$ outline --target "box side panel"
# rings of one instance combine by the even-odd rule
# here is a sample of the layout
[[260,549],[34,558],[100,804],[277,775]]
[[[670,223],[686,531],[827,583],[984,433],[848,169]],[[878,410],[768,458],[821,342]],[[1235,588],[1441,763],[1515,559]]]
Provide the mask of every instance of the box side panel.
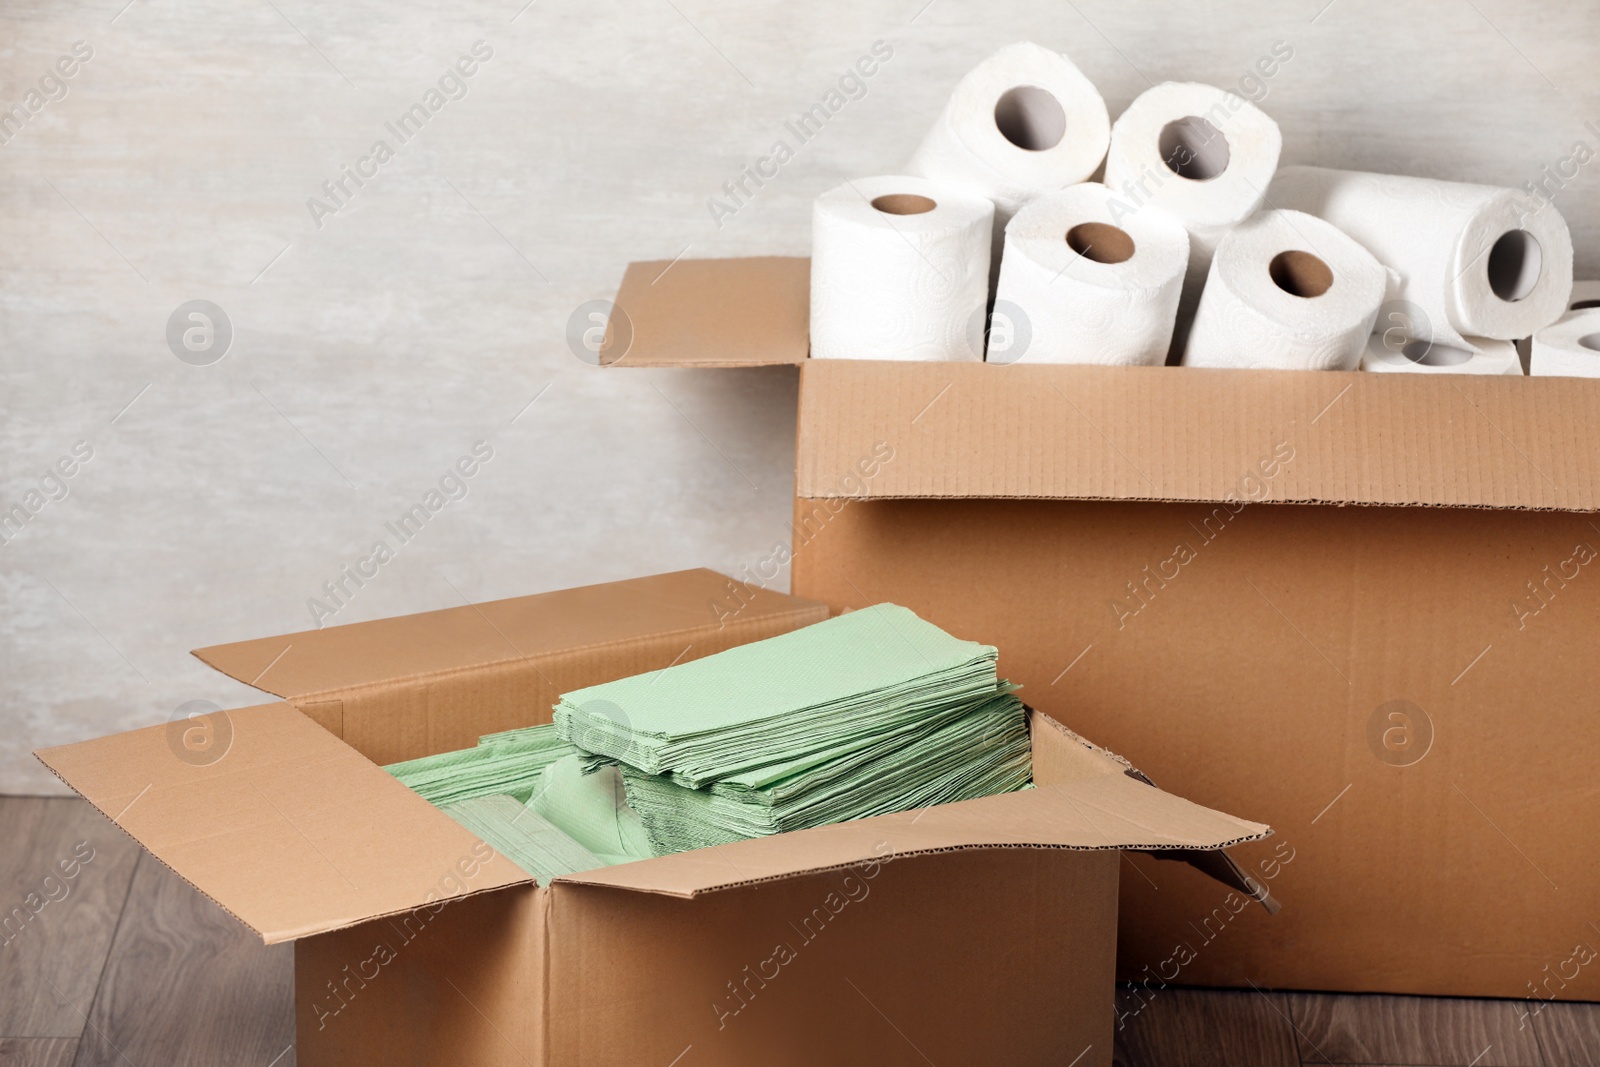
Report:
[[557,884],[551,889],[551,1063],[610,1065],[658,1063],[808,1065],[824,1063],[1052,1063],[1110,1065],[1115,898],[1119,853],[1003,851],[912,857],[685,900],[606,888]]
[[295,955],[297,1062],[303,1067],[334,1067],[408,1065],[415,1067],[454,1067],[468,1063],[485,1067],[542,1067],[545,1063],[541,1008],[544,1001],[544,918],[548,891],[530,886],[454,901],[436,912],[426,908],[298,942]]
[[1600,631],[1600,533],[1585,515],[1464,510],[1260,506],[1224,514],[1203,505],[1066,502],[852,502],[803,546],[794,564],[794,587],[839,609],[893,598],[958,635],[998,644],[1002,668],[1031,704],[1130,760],[1167,791],[1272,824],[1275,838],[1229,850],[1284,906],[1275,918],[1254,907],[1233,912],[1229,891],[1181,865],[1130,856],[1141,875],[1124,878],[1121,955],[1128,978],[1192,955],[1175,980],[1191,984],[1600,1000],[1593,904],[1600,895],[1600,873],[1586,844],[1600,837],[1594,650]]
[[803,367],[798,422],[796,495],[812,498],[1000,497],[1069,499],[1317,502],[1582,510],[1600,507],[1600,452],[1582,445],[1600,418],[1600,382],[1565,379],[1050,365],[815,360]]
[[553,706],[561,693],[644,672],[659,670],[748,642],[780,634],[826,618],[826,609],[817,604],[781,613],[769,611],[740,612],[735,599],[720,624],[709,623],[690,630],[674,630],[601,646],[508,661],[484,667],[435,675],[425,680],[359,688],[341,695],[339,720],[345,742],[380,765],[475,745],[481,734],[551,722]]

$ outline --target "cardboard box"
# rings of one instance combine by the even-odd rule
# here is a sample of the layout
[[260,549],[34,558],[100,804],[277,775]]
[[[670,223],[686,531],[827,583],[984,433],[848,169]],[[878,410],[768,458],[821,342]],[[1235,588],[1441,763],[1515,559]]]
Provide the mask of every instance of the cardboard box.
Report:
[[1128,766],[1041,714],[1031,716],[1037,789],[767,838],[562,877],[543,887],[374,764],[464,746],[485,732],[549,721],[555,693],[671,664],[823,619],[823,606],[694,571],[201,650],[202,659],[293,700],[46,750],[38,757],[166,864],[270,943],[295,940],[297,1062],[306,1067],[359,1064],[746,1064],[982,1062],[1111,1064],[1116,893],[1126,848],[1186,859],[1225,882],[1210,886],[1220,923],[1266,895],[1218,850],[1270,831],[1157,790]]
[[627,331],[605,355],[618,366],[801,364],[792,581],[795,592],[840,609],[893,599],[952,631],[986,634],[1028,702],[1117,750],[1185,797],[1270,821],[1275,841],[1240,850],[1286,905],[1277,919],[1247,912],[1216,936],[1197,928],[1213,889],[1174,866],[1122,881],[1121,972],[1124,978],[1209,985],[1600,1000],[1600,870],[1588,845],[1600,835],[1593,767],[1600,758],[1593,665],[1600,624],[1600,383],[1595,380],[1111,367],[806,361],[807,260],[767,260],[632,265],[617,299]]

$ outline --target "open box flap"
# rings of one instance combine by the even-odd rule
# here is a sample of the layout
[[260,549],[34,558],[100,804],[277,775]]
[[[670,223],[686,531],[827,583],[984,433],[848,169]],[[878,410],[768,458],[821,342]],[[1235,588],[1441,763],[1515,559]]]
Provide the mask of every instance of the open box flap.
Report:
[[1089,744],[1044,715],[1033,712],[1036,788],[1017,792],[765,837],[561,877],[553,881],[607,886],[684,897],[754,883],[919,854],[968,849],[1011,847],[1132,850],[1168,854],[1219,849],[1270,835],[1269,827],[1215,811],[1161,791],[1130,772],[1127,763]]
[[[1580,445],[1600,422],[1600,380],[1447,375],[1215,370],[1211,369],[814,360],[802,367],[796,493],[800,498],[1022,498],[1215,502],[1236,507],[1251,501],[1588,511],[1600,507],[1600,452]],[[871,477],[862,477],[861,463],[876,456]]]
[[794,617],[796,627],[827,618],[825,605],[739,583],[711,570],[697,569],[227,644],[195,650],[194,655],[225,674],[278,696],[294,698],[372,685],[394,684],[426,676],[494,664],[708,628],[722,628],[729,614],[742,625]]
[[809,258],[800,257],[757,257],[729,259],[632,262],[625,272],[599,356],[601,365],[660,367],[744,367],[797,364],[806,360],[809,347]]
[[[288,704],[276,703],[149,727],[35,753],[43,763],[160,860],[269,943],[293,940],[410,910],[445,899],[534,881],[529,875],[490,850],[472,834]],[[209,754],[199,755],[180,736],[184,730],[211,730]]]

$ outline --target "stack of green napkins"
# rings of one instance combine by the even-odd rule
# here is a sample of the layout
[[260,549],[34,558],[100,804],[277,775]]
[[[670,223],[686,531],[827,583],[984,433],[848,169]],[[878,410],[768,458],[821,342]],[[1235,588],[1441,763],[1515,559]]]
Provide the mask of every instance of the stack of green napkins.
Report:
[[997,676],[995,648],[957,639],[900,606],[883,604],[657,672],[568,693],[555,708],[555,723],[483,736],[476,747],[393,765],[385,769],[541,881],[563,874],[729,842],[1017,790],[1031,784],[1031,750],[1025,711],[1012,686]]
[[560,734],[594,756],[587,766],[619,765],[629,807],[637,811],[655,851],[665,853],[1019,789],[1031,781],[1031,754],[1024,711],[1011,686],[997,677],[995,648],[954,638],[901,606],[882,604],[672,668],[567,694],[554,711]]

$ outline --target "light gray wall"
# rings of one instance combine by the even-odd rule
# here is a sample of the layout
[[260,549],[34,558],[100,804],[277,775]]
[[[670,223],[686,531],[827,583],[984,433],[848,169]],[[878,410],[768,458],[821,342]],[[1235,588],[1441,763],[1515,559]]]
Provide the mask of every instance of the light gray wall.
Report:
[[[899,170],[960,73],[1001,44],[1028,38],[1069,53],[1103,91],[1114,117],[1151,80],[1235,83],[1279,40],[1294,48],[1262,105],[1284,128],[1285,159],[1519,185],[1584,141],[1600,149],[1600,7],[1591,2],[1333,0],[1141,4],[1107,0],[757,3],[669,0],[584,4],[507,0],[398,4],[247,0],[225,3],[102,0],[0,6],[0,104],[16,103],[81,39],[94,55],[0,152],[0,510],[17,502],[80,440],[94,456],[0,553],[0,792],[57,790],[28,750],[164,720],[189,699],[236,707],[260,698],[186,655],[203,644],[307,628],[309,597],[368,546],[480,439],[494,448],[463,500],[450,504],[334,618],[339,623],[701,564],[731,572],[757,564],[787,534],[795,394],[793,371],[597,372],[570,353],[563,335],[575,306],[611,294],[628,259],[806,252],[810,198],[845,177]],[[705,202],[881,38],[895,55],[748,205],[717,227]],[[385,132],[477,40],[494,51],[455,99],[319,229],[305,203]],[[227,356],[208,367],[181,363],[165,341],[168,316],[192,298],[219,304],[235,329]],[[1600,275],[1600,181],[1585,167],[1557,201],[1573,226],[1581,274]]]

